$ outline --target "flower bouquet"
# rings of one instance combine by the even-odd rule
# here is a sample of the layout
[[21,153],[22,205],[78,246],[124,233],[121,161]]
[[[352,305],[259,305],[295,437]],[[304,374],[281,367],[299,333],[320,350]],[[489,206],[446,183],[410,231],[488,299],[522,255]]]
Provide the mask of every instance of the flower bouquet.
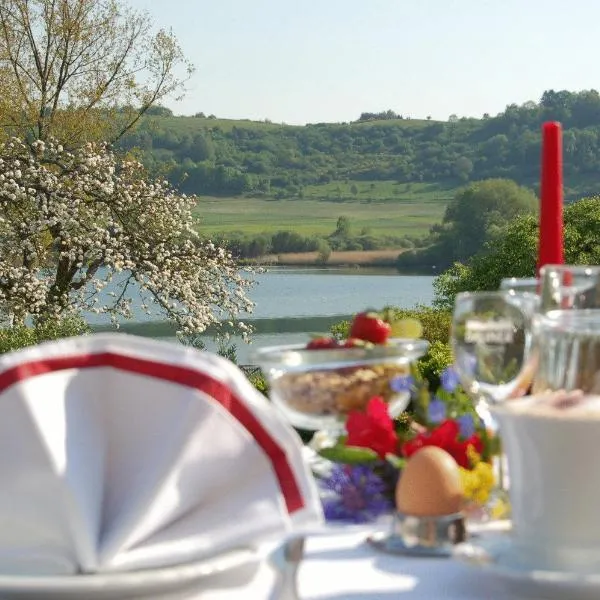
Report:
[[333,468],[321,479],[325,490],[324,507],[326,519],[365,522],[373,520],[382,514],[394,510],[394,500],[397,483],[407,460],[420,449],[427,446],[436,446],[446,451],[456,462],[459,468],[466,511],[477,516],[502,516],[506,508],[500,499],[491,507],[491,501],[496,484],[491,458],[500,451],[498,440],[485,427],[475,412],[471,401],[459,384],[458,376],[451,366],[441,374],[439,387],[432,394],[426,381],[414,367],[409,375],[396,377],[391,383],[396,391],[409,391],[412,399],[410,409],[396,418],[390,417],[387,405],[382,398],[375,396],[370,399],[364,411],[351,411],[347,418],[344,433],[335,439],[323,432],[317,432],[310,444],[319,455],[333,463]]

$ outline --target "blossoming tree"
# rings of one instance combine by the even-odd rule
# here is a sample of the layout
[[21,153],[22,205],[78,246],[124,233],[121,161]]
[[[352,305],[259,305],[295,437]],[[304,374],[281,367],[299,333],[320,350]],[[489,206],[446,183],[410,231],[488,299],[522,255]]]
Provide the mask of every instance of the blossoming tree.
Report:
[[0,145],[0,316],[14,324],[34,322],[44,323],[84,311],[109,314],[114,319],[130,316],[135,295],[142,296],[138,302],[147,312],[156,311],[176,322],[182,335],[192,335],[205,330],[209,325],[233,320],[252,305],[244,294],[249,281],[240,275],[230,253],[198,238],[192,223],[193,199],[178,194],[164,181],[151,181],[139,162],[118,159],[104,142],[113,142],[135,125],[153,104],[179,93],[192,70],[172,33],[163,29],[155,30],[147,14],[131,9],[118,0],[0,0],[0,130],[6,141]]
[[[148,312],[157,312],[176,322],[182,334],[196,333],[224,320],[233,321],[240,312],[252,309],[245,292],[250,281],[241,274],[229,253],[209,242],[202,241],[194,230],[192,210],[195,201],[172,190],[165,181],[148,181],[140,164],[134,161],[119,161],[106,145],[90,143],[70,152],[54,141],[27,143],[12,139],[0,146],[0,308],[14,323],[22,323],[29,317],[40,321],[86,310],[109,314],[116,320],[119,316],[130,317],[132,300],[139,294],[142,307]],[[113,280],[112,292],[102,291]]]

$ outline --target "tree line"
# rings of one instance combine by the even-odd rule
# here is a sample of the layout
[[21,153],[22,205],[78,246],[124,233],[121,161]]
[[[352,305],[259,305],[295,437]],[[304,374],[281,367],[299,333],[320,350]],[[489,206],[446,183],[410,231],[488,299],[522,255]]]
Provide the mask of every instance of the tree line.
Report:
[[510,178],[521,184],[531,184],[539,179],[540,125],[547,120],[560,120],[564,127],[565,174],[568,185],[576,186],[578,194],[594,192],[592,180],[600,168],[600,95],[595,89],[575,92],[548,90],[539,101],[510,105],[497,116],[484,115],[482,119],[452,117],[446,122],[409,120],[391,111],[361,114],[357,122],[292,126],[244,121],[225,121],[201,116],[177,117],[158,106],[154,115],[146,117],[138,128],[124,136],[120,143],[123,149],[140,148],[143,161],[152,172],[164,174],[185,193],[222,195],[261,194],[283,197],[302,196],[303,186],[341,180],[395,180],[401,182],[454,182],[458,184],[489,178]]
[[467,261],[485,247],[503,238],[506,224],[519,216],[536,214],[540,202],[532,190],[507,179],[489,179],[472,183],[459,189],[447,206],[442,222],[431,226],[429,233],[418,243],[416,248],[399,256],[397,260],[398,269],[438,269],[438,271],[448,268],[458,261]]
[[237,259],[255,259],[271,254],[317,252],[317,263],[326,263],[332,251],[366,251],[392,247],[407,249],[415,249],[427,243],[427,238],[423,239],[416,236],[395,237],[375,236],[371,234],[368,228],[364,228],[359,231],[354,231],[351,219],[342,215],[337,219],[336,228],[330,234],[321,236],[312,235],[306,236],[294,231],[281,230],[271,234],[245,234],[241,232],[236,232],[210,237],[220,245],[226,246]]

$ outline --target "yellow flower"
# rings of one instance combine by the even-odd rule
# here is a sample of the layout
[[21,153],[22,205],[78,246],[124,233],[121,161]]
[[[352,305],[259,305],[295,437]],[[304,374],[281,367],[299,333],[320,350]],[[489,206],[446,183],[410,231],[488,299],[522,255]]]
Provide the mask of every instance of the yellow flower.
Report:
[[468,452],[469,459],[472,465],[472,469],[467,469],[460,467],[460,473],[464,496],[466,500],[472,501],[478,504],[485,504],[489,501],[490,494],[495,484],[495,480],[492,467],[490,464],[482,461],[480,455],[470,446]]
[[472,466],[475,466],[481,462],[481,457],[477,452],[472,444],[469,444],[467,448],[467,456]]
[[490,514],[491,518],[496,520],[503,519],[508,517],[510,513],[510,506],[505,500],[498,498],[493,504],[490,508]]

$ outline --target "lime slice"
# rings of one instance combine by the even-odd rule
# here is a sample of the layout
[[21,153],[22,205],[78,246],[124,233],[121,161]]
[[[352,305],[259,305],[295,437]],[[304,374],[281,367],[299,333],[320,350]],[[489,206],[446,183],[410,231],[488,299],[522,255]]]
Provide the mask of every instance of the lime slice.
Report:
[[421,323],[417,320],[412,318],[406,318],[395,321],[391,323],[391,336],[401,338],[417,339],[422,336],[423,330]]

